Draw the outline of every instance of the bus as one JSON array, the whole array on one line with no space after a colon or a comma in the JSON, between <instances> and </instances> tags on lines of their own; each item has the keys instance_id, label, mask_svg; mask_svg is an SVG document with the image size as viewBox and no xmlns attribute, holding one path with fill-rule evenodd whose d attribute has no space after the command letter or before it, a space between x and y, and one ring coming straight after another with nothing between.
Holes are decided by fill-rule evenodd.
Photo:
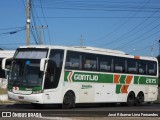
<instances>
[{"instance_id":1,"label":"bus","mask_svg":"<svg viewBox=\"0 0 160 120\"><path fill-rule=\"evenodd\" d=\"M8 70L10 73L8 79L8 97L13 100L30 102L35 106L41 106L47 104L60 104L64 108L74 108L77 103L124 103L130 106L142 104L144 102L152 102L157 100L158 90L158 63L156 58L154 57L137 56L129 55L121 51L115 50L104 49L86 46L87 47L69 46L43 46L22 46L17 49L12 59L12 63L9 70L5 66L6 61L7 63L8 58L3 60L3 69Z\"/></svg>"},{"instance_id":2,"label":"bus","mask_svg":"<svg viewBox=\"0 0 160 120\"><path fill-rule=\"evenodd\" d=\"M13 57L15 50L2 50L1 48L0 53L0 67L1 65L0 70L0 88L5 89L7 88L7 82L8 84L7 79L7 72L6 71L2 69L2 60L7 57ZM12 64L11 63L11 61L9 61L5 64L8 65Z\"/></svg>"}]
</instances>

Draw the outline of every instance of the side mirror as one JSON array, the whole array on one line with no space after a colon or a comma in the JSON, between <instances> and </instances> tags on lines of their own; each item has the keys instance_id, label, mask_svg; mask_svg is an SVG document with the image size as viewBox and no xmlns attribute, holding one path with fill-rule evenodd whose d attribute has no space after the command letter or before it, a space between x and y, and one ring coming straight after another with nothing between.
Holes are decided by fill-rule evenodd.
<instances>
[{"instance_id":1,"label":"side mirror","mask_svg":"<svg viewBox=\"0 0 160 120\"><path fill-rule=\"evenodd\" d=\"M40 71L45 71L45 66L46 62L50 59L48 58L42 58L40 62Z\"/></svg>"},{"instance_id":2,"label":"side mirror","mask_svg":"<svg viewBox=\"0 0 160 120\"><path fill-rule=\"evenodd\" d=\"M11 67L11 63L13 59L14 58L4 58L2 61L2 69L6 71L9 71Z\"/></svg>"}]
</instances>

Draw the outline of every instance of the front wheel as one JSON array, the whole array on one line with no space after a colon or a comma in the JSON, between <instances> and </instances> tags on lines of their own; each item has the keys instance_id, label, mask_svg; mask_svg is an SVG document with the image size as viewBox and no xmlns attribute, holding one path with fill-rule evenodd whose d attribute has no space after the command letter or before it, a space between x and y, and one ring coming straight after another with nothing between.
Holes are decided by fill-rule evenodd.
<instances>
[{"instance_id":1,"label":"front wheel","mask_svg":"<svg viewBox=\"0 0 160 120\"><path fill-rule=\"evenodd\" d=\"M75 97L73 93L69 92L67 92L64 97L63 100L62 108L66 109L70 109L75 107Z\"/></svg>"}]
</instances>

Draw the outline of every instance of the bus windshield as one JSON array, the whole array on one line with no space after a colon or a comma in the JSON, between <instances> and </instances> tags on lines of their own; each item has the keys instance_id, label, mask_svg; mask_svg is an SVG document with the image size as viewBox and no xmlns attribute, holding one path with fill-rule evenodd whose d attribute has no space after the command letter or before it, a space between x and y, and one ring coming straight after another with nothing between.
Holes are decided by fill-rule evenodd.
<instances>
[{"instance_id":1,"label":"bus windshield","mask_svg":"<svg viewBox=\"0 0 160 120\"><path fill-rule=\"evenodd\" d=\"M42 58L46 58L48 53L48 49L44 49L24 48L18 48L14 56L14 60L12 61L11 68L10 72L9 77L8 85L15 86L31 87L38 86L42 86L43 76L43 72L40 71L40 61Z\"/></svg>"},{"instance_id":2,"label":"bus windshield","mask_svg":"<svg viewBox=\"0 0 160 120\"><path fill-rule=\"evenodd\" d=\"M18 86L25 86L27 87L38 86L42 85L43 75L43 74L40 70L40 60L14 60L12 63L12 65L9 77L9 85Z\"/></svg>"}]
</instances>

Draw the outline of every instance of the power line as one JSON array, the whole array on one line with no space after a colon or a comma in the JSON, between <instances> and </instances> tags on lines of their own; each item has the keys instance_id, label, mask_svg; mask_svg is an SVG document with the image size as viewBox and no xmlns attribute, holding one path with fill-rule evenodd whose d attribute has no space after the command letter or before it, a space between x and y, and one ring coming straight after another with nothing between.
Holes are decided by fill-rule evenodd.
<instances>
[{"instance_id":1,"label":"power line","mask_svg":"<svg viewBox=\"0 0 160 120\"><path fill-rule=\"evenodd\" d=\"M36 43L37 44L38 44L37 39L39 38L37 29L35 29L35 33L32 27L31 28L33 37ZM30 24L33 26L37 26L34 18L35 18L34 15L34 13L32 9L31 10L31 14L32 18L31 16L33 22ZM33 7L31 4L31 9Z\"/></svg>"},{"instance_id":2,"label":"power line","mask_svg":"<svg viewBox=\"0 0 160 120\"><path fill-rule=\"evenodd\" d=\"M46 24L48 26L45 15L44 14L43 6L42 5L42 1L40 0L42 13L44 20ZM50 44L51 44L50 34L49 29L47 26L47 30L47 31Z\"/></svg>"},{"instance_id":3,"label":"power line","mask_svg":"<svg viewBox=\"0 0 160 120\"><path fill-rule=\"evenodd\" d=\"M32 7L34 11L36 17L34 17L34 15L32 12L32 17L34 18L32 18L34 22L34 26L32 27L37 27L35 18L36 18L41 25L42 26L44 26L41 21L37 16L38 16L36 10L34 6L35 6L33 1ZM43 9L41 6L41 9L44 21L46 25L47 26L48 26L48 25L44 15ZM45 34L43 30L43 36L44 40L43 38L44 42L45 43L46 43ZM49 32L48 27L47 28L47 29L49 41L50 43L50 36ZM37 34L36 32L38 38L39 38L38 34L37 29L36 30Z\"/></svg>"},{"instance_id":4,"label":"power line","mask_svg":"<svg viewBox=\"0 0 160 120\"><path fill-rule=\"evenodd\" d=\"M75 1L69 1L71 2L65 1L46 1L42 3L42 1L37 2L35 1L37 7L41 7L41 4L43 4L43 8L46 9L60 9L81 10L99 10L116 11L137 11L137 6L136 6L131 2L127 2L130 3L125 5L123 4L116 5L108 4L111 2L107 1L103 2L105 3L96 3L92 1L88 2L84 2L80 1L79 2ZM145 6L141 12L154 12L149 10L152 10L157 9L160 7L156 6ZM145 2L136 2L136 4L139 3L147 3ZM112 2L115 3L117 2ZM154 2L149 2L152 3ZM119 3L118 1L117 3ZM126 3L125 1L124 3Z\"/></svg>"},{"instance_id":5,"label":"power line","mask_svg":"<svg viewBox=\"0 0 160 120\"><path fill-rule=\"evenodd\" d=\"M19 27L7 28L1 28L0 30L4 30L17 29L24 28L24 25L23 27Z\"/></svg>"},{"instance_id":6,"label":"power line","mask_svg":"<svg viewBox=\"0 0 160 120\"><path fill-rule=\"evenodd\" d=\"M37 16L38 16L36 10L34 6L34 2L32 2L32 6L33 10L35 13L36 17L38 20L38 21L41 25L42 27L43 25L40 20ZM41 32L38 33L37 29L34 30L36 30L36 34L39 41L41 34L40 36ZM46 44L44 32L43 30L43 35L44 39L43 39ZM37 26L32 26L32 28L35 28ZM34 13L33 16L34 17ZM35 18L33 18L33 19L34 19ZM35 23L35 20L34 21ZM33 30L32 29L32 31L33 31ZM40 42L39 43L40 45Z\"/></svg>"},{"instance_id":7,"label":"power line","mask_svg":"<svg viewBox=\"0 0 160 120\"><path fill-rule=\"evenodd\" d=\"M158 9L157 11L153 13L148 17L142 21L133 28L126 33L122 35L118 38L110 42L106 43L108 45L112 44L116 42L124 41L126 39L121 39L123 38L136 29L146 22L148 20L151 18L153 18L151 17L159 11ZM159 16L157 19L150 23L152 24L153 23L160 18ZM139 30L138 32L140 32ZM147 24L147 26L148 26L148 25ZM137 32L136 31L136 33L137 33Z\"/></svg>"},{"instance_id":8,"label":"power line","mask_svg":"<svg viewBox=\"0 0 160 120\"><path fill-rule=\"evenodd\" d=\"M110 32L104 36L98 39L99 40L97 41L102 40L111 35L117 31L123 27L121 26L123 26L129 22L133 17L147 5L150 0L146 1L148 2L145 2L145 4L141 6L137 7L137 11L133 14L132 14L130 18L125 21L117 27ZM90 41L90 42L94 42L98 40L92 40L94 41Z\"/></svg>"},{"instance_id":9,"label":"power line","mask_svg":"<svg viewBox=\"0 0 160 120\"><path fill-rule=\"evenodd\" d=\"M159 26L160 26L160 24L157 26L155 27L149 31L148 31L140 36L139 36L136 38L130 41L129 41L126 43L120 46L115 48L115 49L119 49L124 48L127 44L127 48L131 43L133 46L133 42L134 44L137 40L137 39L141 37L152 30L158 27ZM148 38L152 37L154 35L159 33L160 31L159 29L158 31L157 31L154 33L148 36L144 39L141 39L141 41L146 40ZM129 44L129 45L128 46L128 44Z\"/></svg>"},{"instance_id":10,"label":"power line","mask_svg":"<svg viewBox=\"0 0 160 120\"><path fill-rule=\"evenodd\" d=\"M130 52L129 53L129 54L141 51L152 47L158 44L157 43L147 46L144 47L140 49L136 49Z\"/></svg>"},{"instance_id":11,"label":"power line","mask_svg":"<svg viewBox=\"0 0 160 120\"><path fill-rule=\"evenodd\" d=\"M93 19L93 18L98 19L114 19L114 18L118 19L116 18L120 19L124 19L125 18L126 19L131 18L135 19L133 18L138 19L136 18L140 19L149 18L146 16L133 17L129 17L121 16L123 17L109 16L105 16L107 17L101 16L92 16L88 17L84 16L74 17L69 16L67 17L59 17L61 16L57 17L56 16L54 17L52 16L48 17L50 16L47 17L39 16L34 18L42 18L53 19L57 18L57 19L61 18L60 19L64 18L62 19L74 19L72 18L78 19L83 18L81 19L85 18L83 19L87 18L88 20L88 18ZM149 19L159 18L159 16L156 16Z\"/></svg>"},{"instance_id":12,"label":"power line","mask_svg":"<svg viewBox=\"0 0 160 120\"><path fill-rule=\"evenodd\" d=\"M24 26L22 29L12 31L8 32L0 33L0 35L3 34L13 34L17 33L26 29Z\"/></svg>"}]
</instances>

